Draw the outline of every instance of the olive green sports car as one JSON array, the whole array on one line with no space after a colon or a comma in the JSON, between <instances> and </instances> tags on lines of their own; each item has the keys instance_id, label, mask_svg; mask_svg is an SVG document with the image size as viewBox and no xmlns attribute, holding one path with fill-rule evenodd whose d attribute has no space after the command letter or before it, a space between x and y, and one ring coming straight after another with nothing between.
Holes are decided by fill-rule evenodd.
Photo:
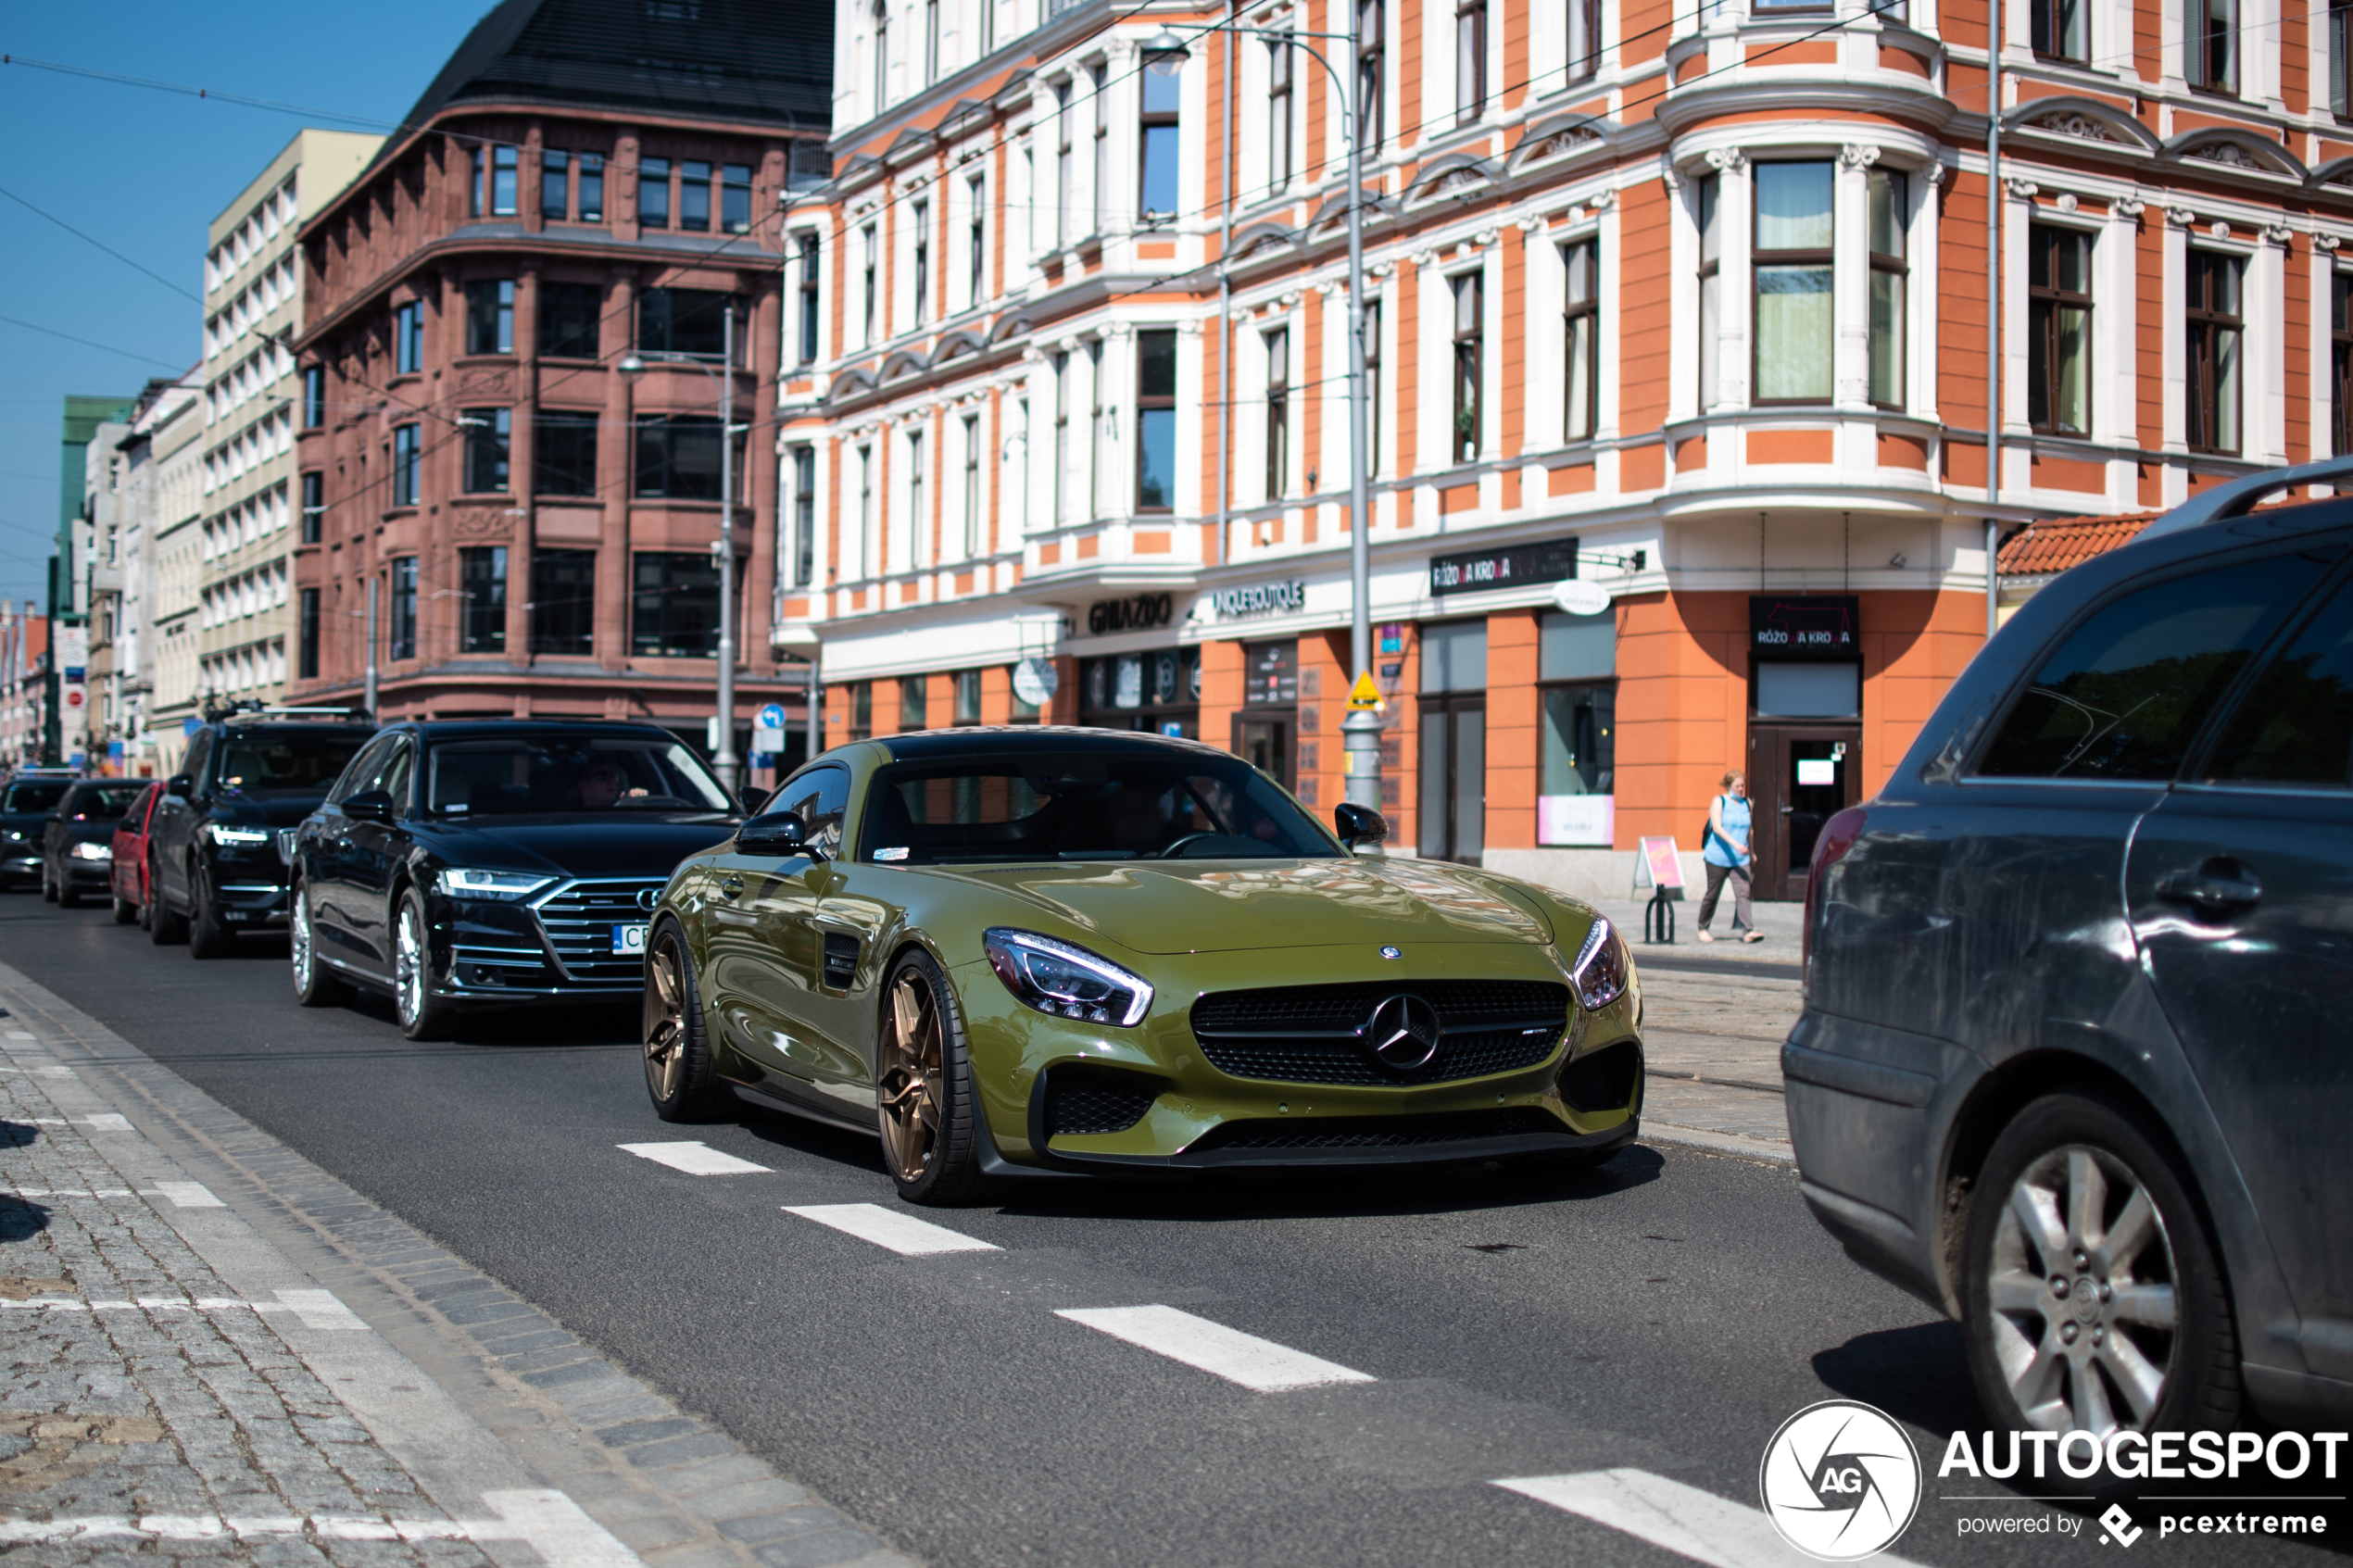
<instances>
[{"instance_id":1,"label":"olive green sports car","mask_svg":"<svg viewBox=\"0 0 2353 1568\"><path fill-rule=\"evenodd\" d=\"M1642 1081L1639 991L1624 939L1589 907L1504 876L1456 865L1357 853L1386 833L1378 812L1342 805L1335 837L1268 777L1230 754L1191 742L1107 731L1013 726L909 734L839 746L794 774L731 840L683 862L661 895L647 937L644 1066L657 1114L674 1122L719 1115L734 1098L875 1133L903 1197L922 1204L970 1200L988 1176L1051 1172L1115 1173L1520 1158L1573 1164L1598 1161L1635 1137Z\"/></svg>"}]
</instances>

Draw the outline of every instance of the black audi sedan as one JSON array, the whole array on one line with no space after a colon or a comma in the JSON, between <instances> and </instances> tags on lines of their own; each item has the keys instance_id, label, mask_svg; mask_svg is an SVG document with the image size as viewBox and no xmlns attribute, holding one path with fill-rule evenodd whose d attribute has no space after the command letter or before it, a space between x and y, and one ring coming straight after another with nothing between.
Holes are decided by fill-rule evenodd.
<instances>
[{"instance_id":1,"label":"black audi sedan","mask_svg":"<svg viewBox=\"0 0 2353 1568\"><path fill-rule=\"evenodd\" d=\"M1788 1116L1806 1199L1853 1257L1959 1319L1979 1395L1995 1424L2023 1431L2228 1430L2247 1420L2342 1426L2353 1409L2353 1190L2344 1178L2353 1108L2353 505L2346 498L2253 509L2312 483L2353 483L2353 460L2254 475L2209 492L2152 523L2133 543L2068 571L2022 607L1957 680L1878 797L1826 823L1809 875L1806 1008L1782 1051Z\"/></svg>"},{"instance_id":2,"label":"black audi sedan","mask_svg":"<svg viewBox=\"0 0 2353 1568\"><path fill-rule=\"evenodd\" d=\"M19 771L0 784L0 891L28 881L45 881L43 847L47 818L79 777L74 771L61 769L27 769Z\"/></svg>"},{"instance_id":3,"label":"black audi sedan","mask_svg":"<svg viewBox=\"0 0 2353 1568\"><path fill-rule=\"evenodd\" d=\"M42 843L41 880L44 898L67 908L76 907L85 894L107 894L111 886L111 839L124 814L152 783L142 779L97 779L76 782L67 790L45 820Z\"/></svg>"},{"instance_id":4,"label":"black audi sedan","mask_svg":"<svg viewBox=\"0 0 2353 1568\"><path fill-rule=\"evenodd\" d=\"M443 1037L466 1006L640 997L647 926L659 894L681 859L730 836L743 813L698 756L668 731L651 725L557 721L447 721L396 723L379 732L335 781L325 802L291 834L291 956L296 997L307 1007L338 1004L357 986L392 994L402 1033L412 1040Z\"/></svg>"}]
</instances>

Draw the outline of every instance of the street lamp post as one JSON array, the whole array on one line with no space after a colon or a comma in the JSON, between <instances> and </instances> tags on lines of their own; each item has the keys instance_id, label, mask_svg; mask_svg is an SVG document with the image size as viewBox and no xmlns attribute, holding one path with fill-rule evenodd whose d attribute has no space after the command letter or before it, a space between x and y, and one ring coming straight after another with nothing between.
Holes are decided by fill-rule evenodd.
<instances>
[{"instance_id":1,"label":"street lamp post","mask_svg":"<svg viewBox=\"0 0 2353 1568\"><path fill-rule=\"evenodd\" d=\"M1369 451L1363 235L1364 120L1361 7L1351 3L1349 32L1311 32L1214 23L1198 30L1259 37L1304 49L1330 76L1347 106L1343 133L1347 148L1347 254L1349 344L1348 419L1351 473L1352 685L1368 676L1373 663L1369 585ZM1341 728L1347 762L1344 797L1349 802L1377 809L1380 803L1379 749L1380 720L1375 709L1350 708ZM1190 56L1185 40L1166 28L1142 48L1148 69L1172 75ZM1348 42L1351 73L1344 81L1321 51L1295 42L1304 38Z\"/></svg>"},{"instance_id":2,"label":"street lamp post","mask_svg":"<svg viewBox=\"0 0 2353 1568\"><path fill-rule=\"evenodd\" d=\"M720 483L722 506L719 542L719 608L717 691L717 740L712 763L723 785L733 797L739 786L739 760L734 744L736 633L735 629L734 485L733 436L735 300L730 295L723 311L722 370L714 371L702 357L661 352L652 357L664 363L691 363L718 380L721 426ZM634 351L621 360L617 370L633 383L648 370L648 360Z\"/></svg>"}]
</instances>

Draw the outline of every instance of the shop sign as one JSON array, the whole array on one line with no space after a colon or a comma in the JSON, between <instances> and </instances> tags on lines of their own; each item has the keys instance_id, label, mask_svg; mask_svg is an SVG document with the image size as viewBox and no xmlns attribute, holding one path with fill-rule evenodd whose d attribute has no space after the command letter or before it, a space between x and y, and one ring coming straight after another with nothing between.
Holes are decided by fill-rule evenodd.
<instances>
[{"instance_id":1,"label":"shop sign","mask_svg":"<svg viewBox=\"0 0 2353 1568\"><path fill-rule=\"evenodd\" d=\"M1291 706L1297 702L1296 642L1281 642L1245 646L1245 679L1244 700L1246 706Z\"/></svg>"},{"instance_id":2,"label":"shop sign","mask_svg":"<svg viewBox=\"0 0 2353 1568\"><path fill-rule=\"evenodd\" d=\"M1140 595L1126 598L1096 602L1088 611L1088 626L1090 634L1096 635L1164 627L1170 623L1173 612L1172 596L1164 594Z\"/></svg>"},{"instance_id":3,"label":"shop sign","mask_svg":"<svg viewBox=\"0 0 2353 1568\"><path fill-rule=\"evenodd\" d=\"M1577 577L1579 539L1571 537L1549 542L1494 548L1453 556L1433 557L1430 562L1429 593L1434 596L1554 583Z\"/></svg>"},{"instance_id":4,"label":"shop sign","mask_svg":"<svg viewBox=\"0 0 2353 1568\"><path fill-rule=\"evenodd\" d=\"M1756 654L1777 659L1850 659L1859 654L1858 596L1854 596L1751 595L1752 649Z\"/></svg>"},{"instance_id":5,"label":"shop sign","mask_svg":"<svg viewBox=\"0 0 2353 1568\"><path fill-rule=\"evenodd\" d=\"M1304 581L1295 579L1265 583L1252 586L1214 591L1212 596L1213 612L1218 620L1231 620L1303 610L1306 597Z\"/></svg>"}]
</instances>

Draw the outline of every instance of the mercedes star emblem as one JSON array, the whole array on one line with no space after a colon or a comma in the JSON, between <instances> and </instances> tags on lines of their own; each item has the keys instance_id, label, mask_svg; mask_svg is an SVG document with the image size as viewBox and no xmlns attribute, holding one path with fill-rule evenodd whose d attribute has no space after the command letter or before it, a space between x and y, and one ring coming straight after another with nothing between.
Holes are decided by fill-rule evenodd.
<instances>
[{"instance_id":1,"label":"mercedes star emblem","mask_svg":"<svg viewBox=\"0 0 2353 1568\"><path fill-rule=\"evenodd\" d=\"M1418 995L1400 994L1379 1002L1363 1030L1363 1039L1377 1062L1392 1071L1408 1073L1426 1065L1435 1057L1442 1036L1442 1024L1434 1008Z\"/></svg>"},{"instance_id":2,"label":"mercedes star emblem","mask_svg":"<svg viewBox=\"0 0 2353 1568\"><path fill-rule=\"evenodd\" d=\"M1379 955L1383 960L1393 960L1402 959L1402 950L1394 946L1382 946L1378 950Z\"/></svg>"}]
</instances>

